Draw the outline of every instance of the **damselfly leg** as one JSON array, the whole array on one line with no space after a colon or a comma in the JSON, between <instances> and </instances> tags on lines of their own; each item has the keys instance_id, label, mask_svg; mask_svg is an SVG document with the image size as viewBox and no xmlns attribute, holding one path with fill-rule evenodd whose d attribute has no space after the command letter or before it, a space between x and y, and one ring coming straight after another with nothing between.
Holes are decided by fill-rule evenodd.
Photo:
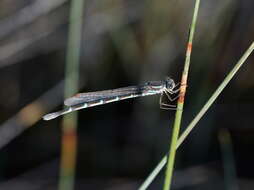
<instances>
[{"instance_id":1,"label":"damselfly leg","mask_svg":"<svg viewBox=\"0 0 254 190\"><path fill-rule=\"evenodd\" d=\"M176 110L176 107L178 106L175 105L162 102L162 99L164 92L170 102L174 102L175 100L179 98L180 94L178 93L177 96L176 96L172 98L171 95L174 94L180 91L180 87L177 86L180 86L180 83L177 83L174 88L174 89L171 90L165 89L163 93L160 97L160 107L161 109L172 110ZM177 90L174 90L175 89Z\"/></svg>"},{"instance_id":2,"label":"damselfly leg","mask_svg":"<svg viewBox=\"0 0 254 190\"><path fill-rule=\"evenodd\" d=\"M172 98L171 95L176 93L180 91L180 87L178 88L176 87L178 87L180 83L177 83L174 88L174 89L171 90L165 89L163 93L161 94L160 99L160 107L161 109L172 110L176 110L176 108L177 106L173 104L164 103L162 100L164 93L167 97L167 98L170 102L174 102L179 96L179 94L176 96ZM175 89L177 90L174 90Z\"/></svg>"},{"instance_id":3,"label":"damselfly leg","mask_svg":"<svg viewBox=\"0 0 254 190\"><path fill-rule=\"evenodd\" d=\"M160 107L161 109L170 110L176 110L176 105L164 103L162 100L164 93L160 96L160 103L159 101ZM167 99L168 97L170 101L172 100L170 96L165 92L165 94L167 95Z\"/></svg>"}]
</instances>

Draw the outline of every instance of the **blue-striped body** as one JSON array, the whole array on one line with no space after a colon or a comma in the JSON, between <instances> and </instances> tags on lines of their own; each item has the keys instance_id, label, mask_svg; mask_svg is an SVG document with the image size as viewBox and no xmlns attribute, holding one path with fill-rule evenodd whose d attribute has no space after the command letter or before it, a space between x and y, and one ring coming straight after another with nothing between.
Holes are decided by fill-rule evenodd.
<instances>
[{"instance_id":1,"label":"blue-striped body","mask_svg":"<svg viewBox=\"0 0 254 190\"><path fill-rule=\"evenodd\" d=\"M99 105L101 105L109 103L126 99L144 96L146 96L158 94L163 94L165 91L171 94L175 93L174 92L175 84L173 80L169 78L165 78L167 79L163 81L154 81L148 82L142 85L125 87L111 90L99 91L95 92L81 93L78 94L65 100L64 103L68 107L63 110L45 115L43 120L48 120L53 119L61 115L82 109Z\"/></svg>"}]
</instances>

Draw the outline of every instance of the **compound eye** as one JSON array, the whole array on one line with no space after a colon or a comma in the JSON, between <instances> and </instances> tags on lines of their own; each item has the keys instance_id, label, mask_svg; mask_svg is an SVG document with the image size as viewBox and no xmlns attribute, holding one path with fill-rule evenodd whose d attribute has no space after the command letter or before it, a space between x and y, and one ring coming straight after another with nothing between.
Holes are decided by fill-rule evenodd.
<instances>
[{"instance_id":1,"label":"compound eye","mask_svg":"<svg viewBox=\"0 0 254 190\"><path fill-rule=\"evenodd\" d=\"M175 84L173 80L172 79L168 77L166 80L167 82L167 88L172 89L176 88L175 87Z\"/></svg>"}]
</instances>

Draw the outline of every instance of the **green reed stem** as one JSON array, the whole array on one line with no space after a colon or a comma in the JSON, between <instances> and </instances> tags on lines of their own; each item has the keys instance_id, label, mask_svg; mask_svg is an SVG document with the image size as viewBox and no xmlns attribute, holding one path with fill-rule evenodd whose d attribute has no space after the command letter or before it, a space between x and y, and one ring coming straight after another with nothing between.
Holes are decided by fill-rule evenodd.
<instances>
[{"instance_id":1,"label":"green reed stem","mask_svg":"<svg viewBox=\"0 0 254 190\"><path fill-rule=\"evenodd\" d=\"M177 143L176 149L179 148L179 147L188 135L193 129L198 122L206 112L215 100L237 72L246 60L250 55L254 49L254 42L252 42L252 43L245 53L244 54L231 71L220 85L200 111L192 121L187 127L178 140ZM149 186L166 163L165 161L167 158L167 156L165 155L153 171L144 182L139 189L140 190L144 190ZM154 175L154 174L156 170L156 175Z\"/></svg>"},{"instance_id":2,"label":"green reed stem","mask_svg":"<svg viewBox=\"0 0 254 190\"><path fill-rule=\"evenodd\" d=\"M66 57L65 80L65 90L64 94L65 98L72 95L78 91L79 70L80 50L81 42L82 20L83 10L84 4L84 0L72 0L70 4L69 30ZM77 142L77 113L75 112L64 116L62 126L62 134L61 157L60 176L58 190L74 190L74 183L76 162Z\"/></svg>"},{"instance_id":3,"label":"green reed stem","mask_svg":"<svg viewBox=\"0 0 254 190\"><path fill-rule=\"evenodd\" d=\"M169 190L171 186L172 180L172 176L174 167L175 157L176 153L178 136L180 129L182 114L183 113L184 101L186 90L188 74L190 63L190 59L192 50L192 46L194 35L197 18L200 2L200 0L196 0L194 10L190 31L189 38L187 46L185 63L181 81L180 94L177 104L177 108L175 118L172 134L171 142L168 159L166 170L166 177L165 175L163 190Z\"/></svg>"}]
</instances>

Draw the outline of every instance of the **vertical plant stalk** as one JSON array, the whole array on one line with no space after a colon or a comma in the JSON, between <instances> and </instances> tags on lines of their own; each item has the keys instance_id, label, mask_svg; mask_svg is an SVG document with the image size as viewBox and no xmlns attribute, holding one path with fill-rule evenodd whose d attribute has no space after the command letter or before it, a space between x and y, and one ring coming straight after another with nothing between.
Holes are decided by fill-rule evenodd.
<instances>
[{"instance_id":1,"label":"vertical plant stalk","mask_svg":"<svg viewBox=\"0 0 254 190\"><path fill-rule=\"evenodd\" d=\"M183 111L185 94L186 92L188 74L190 63L190 59L192 50L192 46L194 35L197 18L199 8L200 0L196 0L194 10L194 12L190 29L189 38L187 46L185 63L184 65L184 69L182 75L179 98L178 97L177 107L174 124L172 134L171 143L168 158L166 170L166 175L164 181L164 185L163 190L169 190L171 185L174 166L175 156L176 153L178 136L180 128L182 115Z\"/></svg>"},{"instance_id":2,"label":"vertical plant stalk","mask_svg":"<svg viewBox=\"0 0 254 190\"><path fill-rule=\"evenodd\" d=\"M220 145L222 161L222 164L224 172L224 180L225 190L238 190L239 188L237 180L236 163L235 165L234 154L233 145L231 135L228 130L224 128L225 129L220 129L218 138Z\"/></svg>"},{"instance_id":3,"label":"vertical plant stalk","mask_svg":"<svg viewBox=\"0 0 254 190\"><path fill-rule=\"evenodd\" d=\"M69 29L67 49L66 56L65 81L65 90L64 94L65 98L69 97L78 91L79 70L80 50L81 42L82 20L83 10L84 4L84 0L72 0L70 4ZM70 190L74 189L75 168L76 164L77 142L77 113L75 112L64 116L62 126L62 133L61 162L60 169L59 190Z\"/></svg>"},{"instance_id":4,"label":"vertical plant stalk","mask_svg":"<svg viewBox=\"0 0 254 190\"><path fill-rule=\"evenodd\" d=\"M222 91L230 81L240 68L254 50L254 42L252 42L252 43L241 58L230 72L223 81L213 94L200 111L187 127L186 129L180 137L177 142L177 147L175 148L179 148L179 147L188 135L194 128L199 121L207 111L212 104L220 94ZM140 190L144 190L149 186L160 171L166 163L167 156L165 155L159 163L141 186L139 189Z\"/></svg>"}]
</instances>

